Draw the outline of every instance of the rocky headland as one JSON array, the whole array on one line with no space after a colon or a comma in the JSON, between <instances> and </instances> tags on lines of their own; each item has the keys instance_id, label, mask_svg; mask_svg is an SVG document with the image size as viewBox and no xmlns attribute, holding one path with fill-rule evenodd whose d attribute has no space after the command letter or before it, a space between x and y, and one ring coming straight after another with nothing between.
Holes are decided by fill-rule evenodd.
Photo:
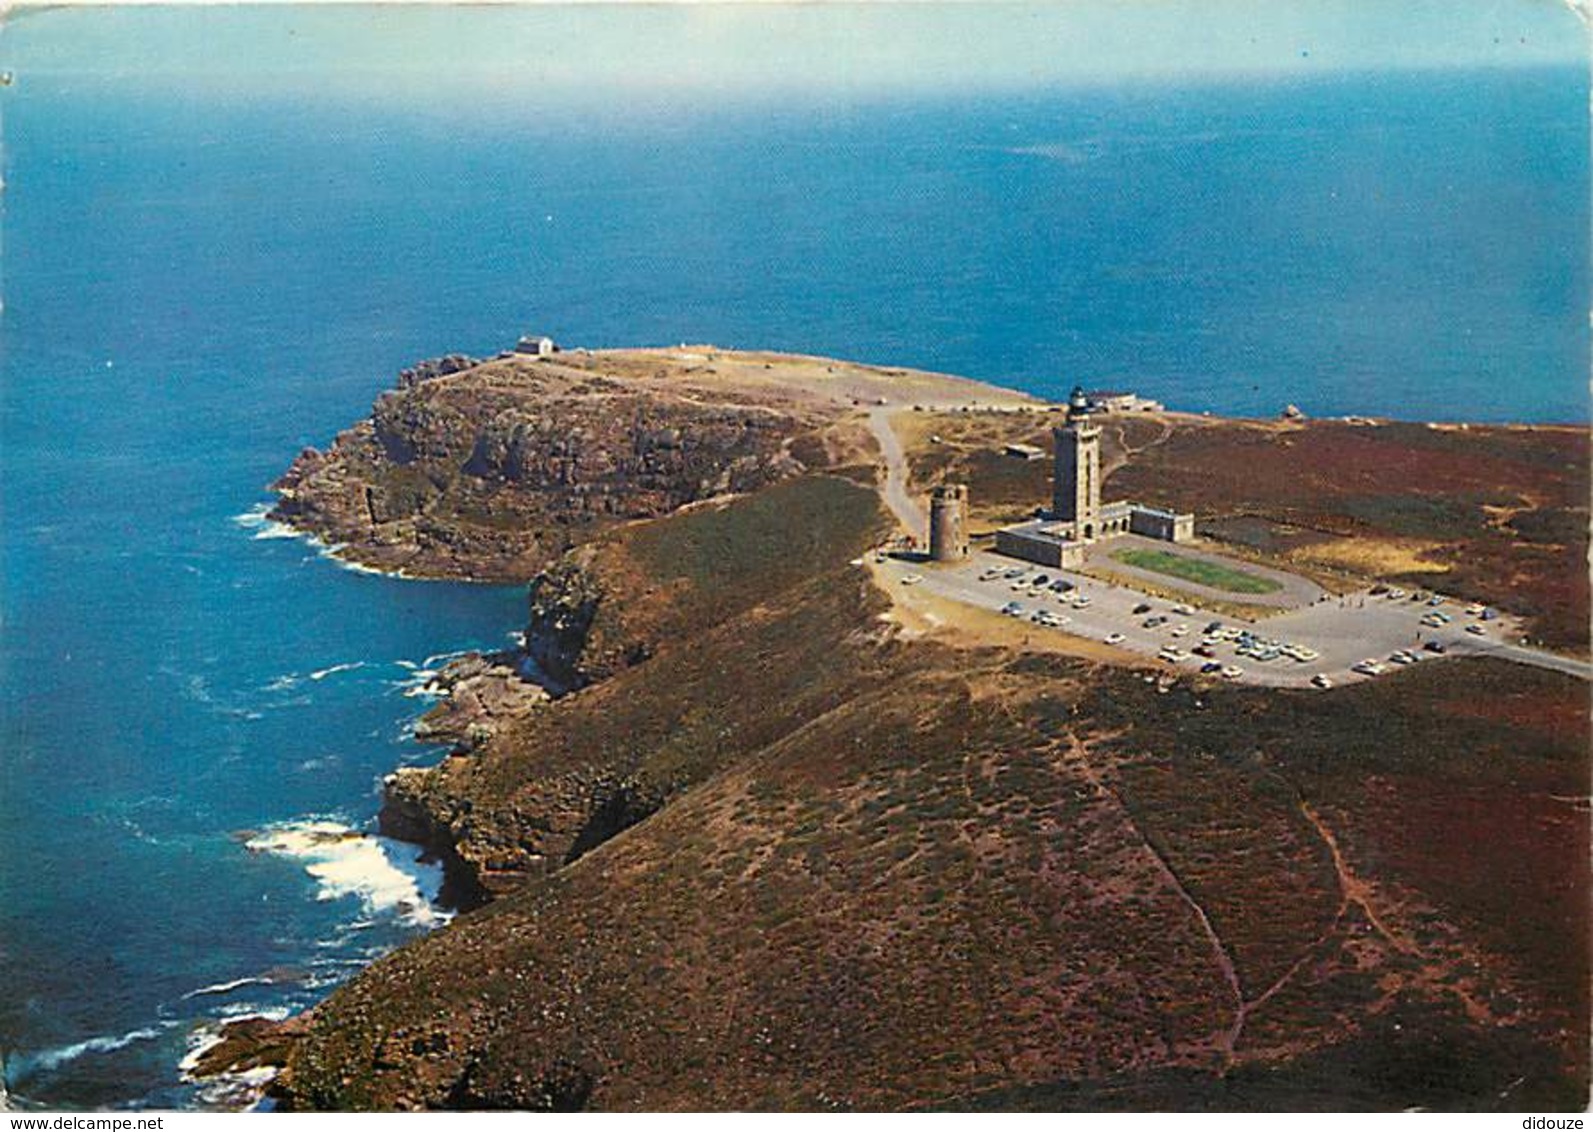
<instances>
[{"instance_id":1,"label":"rocky headland","mask_svg":"<svg viewBox=\"0 0 1593 1132\"><path fill-rule=\"evenodd\" d=\"M1042 435L1048 420L1028 399L957 379L819 359L695 349L445 361L417 369L325 453L304 453L282 480L279 517L341 545L357 561L418 575L529 580L524 651L455 665L423 733L456 743L440 764L391 777L382 825L443 858L459 918L377 963L285 1029L255 1028L237 1056L283 1064L274 1088L292 1108L740 1109L843 1108L1553 1108L1582 1104L1588 1084L1586 686L1571 677L1484 660L1449 661L1322 694L1184 681L1168 690L1133 668L902 625L868 568L867 551L891 533L865 409L898 405L916 490L948 477L970 482L986 517L1044 494L1038 463L1000 459L998 444ZM1319 570L1464 569L1520 579L1514 598L1547 626L1586 594L1556 563L1585 551L1586 430L1373 431L1325 421L1272 426L1153 414L1106 430L1112 475L1151 475L1255 554L1292 554L1358 538L1382 556L1324 555ZM1272 483L1239 504L1229 462L1286 464L1320 446L1310 494ZM1451 564L1420 523L1476 508L1475 554ZM1392 451L1421 504L1401 504L1373 473ZM1526 484L1510 507L1463 471L1486 457L1491 477Z\"/></svg>"}]
</instances>

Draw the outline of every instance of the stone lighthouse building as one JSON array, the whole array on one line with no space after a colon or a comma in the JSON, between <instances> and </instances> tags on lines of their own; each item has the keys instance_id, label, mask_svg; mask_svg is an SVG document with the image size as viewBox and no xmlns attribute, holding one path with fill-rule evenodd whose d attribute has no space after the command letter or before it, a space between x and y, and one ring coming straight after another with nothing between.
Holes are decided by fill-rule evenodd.
<instances>
[{"instance_id":1,"label":"stone lighthouse building","mask_svg":"<svg viewBox=\"0 0 1593 1132\"><path fill-rule=\"evenodd\" d=\"M1100 429L1087 415L1084 391L1079 388L1074 390L1066 423L1053 431L1055 451L1052 518L1072 524L1075 539L1088 542L1101 534Z\"/></svg>"},{"instance_id":2,"label":"stone lighthouse building","mask_svg":"<svg viewBox=\"0 0 1593 1132\"><path fill-rule=\"evenodd\" d=\"M965 560L970 554L968 535L968 490L965 484L945 484L935 488L931 494L929 526L929 554L931 560L941 562Z\"/></svg>"},{"instance_id":3,"label":"stone lighthouse building","mask_svg":"<svg viewBox=\"0 0 1593 1132\"><path fill-rule=\"evenodd\" d=\"M1101 428L1091 420L1089 400L1081 388L1073 390L1066 422L1052 431L1055 448L1052 505L1049 516L996 531L996 552L1052 567L1075 569L1084 565L1087 548L1093 543L1130 533L1167 542L1182 543L1194 538L1194 516L1123 500L1101 503Z\"/></svg>"}]
</instances>

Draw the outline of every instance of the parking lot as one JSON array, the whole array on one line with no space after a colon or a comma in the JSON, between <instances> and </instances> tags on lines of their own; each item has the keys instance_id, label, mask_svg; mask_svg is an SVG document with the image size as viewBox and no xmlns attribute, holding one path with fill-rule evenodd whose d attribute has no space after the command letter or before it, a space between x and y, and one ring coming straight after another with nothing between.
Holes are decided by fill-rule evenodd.
<instances>
[{"instance_id":1,"label":"parking lot","mask_svg":"<svg viewBox=\"0 0 1593 1132\"><path fill-rule=\"evenodd\" d=\"M1488 654L1590 678L1589 664L1520 645L1520 629L1515 620L1472 601L1442 595L1366 590L1339 597L1324 594L1306 605L1252 623L1202 610L1194 597L1183 604L1075 573L1030 565L999 555L980 552L963 565L930 564L892 558L876 559L884 577L894 586L919 587L936 596L1013 616L1042 632L1066 633L1151 657L1168 669L1272 687L1332 687L1447 656Z\"/></svg>"}]
</instances>

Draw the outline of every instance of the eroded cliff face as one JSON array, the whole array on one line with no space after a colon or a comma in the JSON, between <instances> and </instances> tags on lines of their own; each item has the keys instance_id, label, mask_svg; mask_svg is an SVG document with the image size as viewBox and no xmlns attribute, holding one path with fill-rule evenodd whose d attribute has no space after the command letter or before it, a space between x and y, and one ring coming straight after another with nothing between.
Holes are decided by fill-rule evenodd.
<instances>
[{"instance_id":1,"label":"eroded cliff face","mask_svg":"<svg viewBox=\"0 0 1593 1132\"><path fill-rule=\"evenodd\" d=\"M281 498L272 516L343 547L342 554L365 564L415 575L498 580L528 580L567 549L615 523L664 515L690 502L757 489L807 469L791 452L795 442L810 462L827 450L812 437L835 423L839 410L759 391L707 400L695 386L673 382L671 373L609 376L590 355L579 364L510 357L485 362L454 355L404 372L399 387L380 395L369 418L338 435L326 452L307 448L273 486Z\"/></svg>"},{"instance_id":2,"label":"eroded cliff face","mask_svg":"<svg viewBox=\"0 0 1593 1132\"><path fill-rule=\"evenodd\" d=\"M402 769L387 780L383 824L395 834L432 846L459 875L454 888L483 900L559 868L639 821L755 743L800 724L802 712L835 696L860 675L857 649L842 645L856 612L877 602L851 561L889 529L874 491L837 477L810 476L647 525L627 527L570 552L532 584L527 652L563 698L488 714L447 704L428 715L462 741L438 767ZM754 650L731 671L725 668L744 646ZM765 711L747 696L770 697ZM778 671L757 681L779 655ZM469 675L466 690L486 675Z\"/></svg>"},{"instance_id":3,"label":"eroded cliff face","mask_svg":"<svg viewBox=\"0 0 1593 1132\"><path fill-rule=\"evenodd\" d=\"M538 575L530 584L525 648L531 660L555 688L569 690L590 683L598 666L609 667L592 656L593 629L606 595L604 583L594 567L597 556L595 548L583 547L567 553L560 561ZM644 660L647 646L639 641L628 660Z\"/></svg>"}]
</instances>

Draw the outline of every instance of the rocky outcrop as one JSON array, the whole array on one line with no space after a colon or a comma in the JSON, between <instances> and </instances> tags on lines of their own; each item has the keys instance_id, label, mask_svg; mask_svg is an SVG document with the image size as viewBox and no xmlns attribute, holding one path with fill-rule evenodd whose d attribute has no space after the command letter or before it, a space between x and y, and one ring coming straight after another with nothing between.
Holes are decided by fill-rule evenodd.
<instances>
[{"instance_id":1,"label":"rocky outcrop","mask_svg":"<svg viewBox=\"0 0 1593 1132\"><path fill-rule=\"evenodd\" d=\"M368 419L339 435L328 450L305 449L273 487L281 498L272 516L339 546L342 555L369 565L415 575L497 580L527 580L569 548L620 522L657 516L714 496L752 491L805 470L791 452L794 440L830 422L829 416L771 398L717 404L666 383L592 373L582 368L512 357L483 362L453 354L405 370L398 387L379 396ZM825 446L809 444L802 451L824 453Z\"/></svg>"},{"instance_id":2,"label":"rocky outcrop","mask_svg":"<svg viewBox=\"0 0 1593 1132\"><path fill-rule=\"evenodd\" d=\"M426 790L430 772L404 767L386 777L383 783L383 803L378 816L379 830L383 835L420 846L429 858L440 863L444 870L444 883L438 897L443 904L462 910L478 907L490 900L490 892L483 882L478 863L465 859L458 850L459 832L454 824L463 817L462 808L440 805L439 798ZM450 758L463 756L457 752Z\"/></svg>"},{"instance_id":3,"label":"rocky outcrop","mask_svg":"<svg viewBox=\"0 0 1593 1132\"><path fill-rule=\"evenodd\" d=\"M590 682L592 675L590 664L585 660L592 627L604 598L604 589L590 567L592 551L582 547L534 578L529 588L529 617L525 641L530 659L555 687L570 689Z\"/></svg>"},{"instance_id":4,"label":"rocky outcrop","mask_svg":"<svg viewBox=\"0 0 1593 1132\"><path fill-rule=\"evenodd\" d=\"M482 360L468 355L455 353L432 359L426 359L400 371L399 378L399 388L406 389L427 381L472 369L482 364Z\"/></svg>"},{"instance_id":5,"label":"rocky outcrop","mask_svg":"<svg viewBox=\"0 0 1593 1132\"><path fill-rule=\"evenodd\" d=\"M451 742L469 750L550 700L549 690L537 681L537 673L522 654L510 652L485 656L476 653L457 659L446 666L429 688L442 697L439 703L415 724L415 739L425 742Z\"/></svg>"}]
</instances>

